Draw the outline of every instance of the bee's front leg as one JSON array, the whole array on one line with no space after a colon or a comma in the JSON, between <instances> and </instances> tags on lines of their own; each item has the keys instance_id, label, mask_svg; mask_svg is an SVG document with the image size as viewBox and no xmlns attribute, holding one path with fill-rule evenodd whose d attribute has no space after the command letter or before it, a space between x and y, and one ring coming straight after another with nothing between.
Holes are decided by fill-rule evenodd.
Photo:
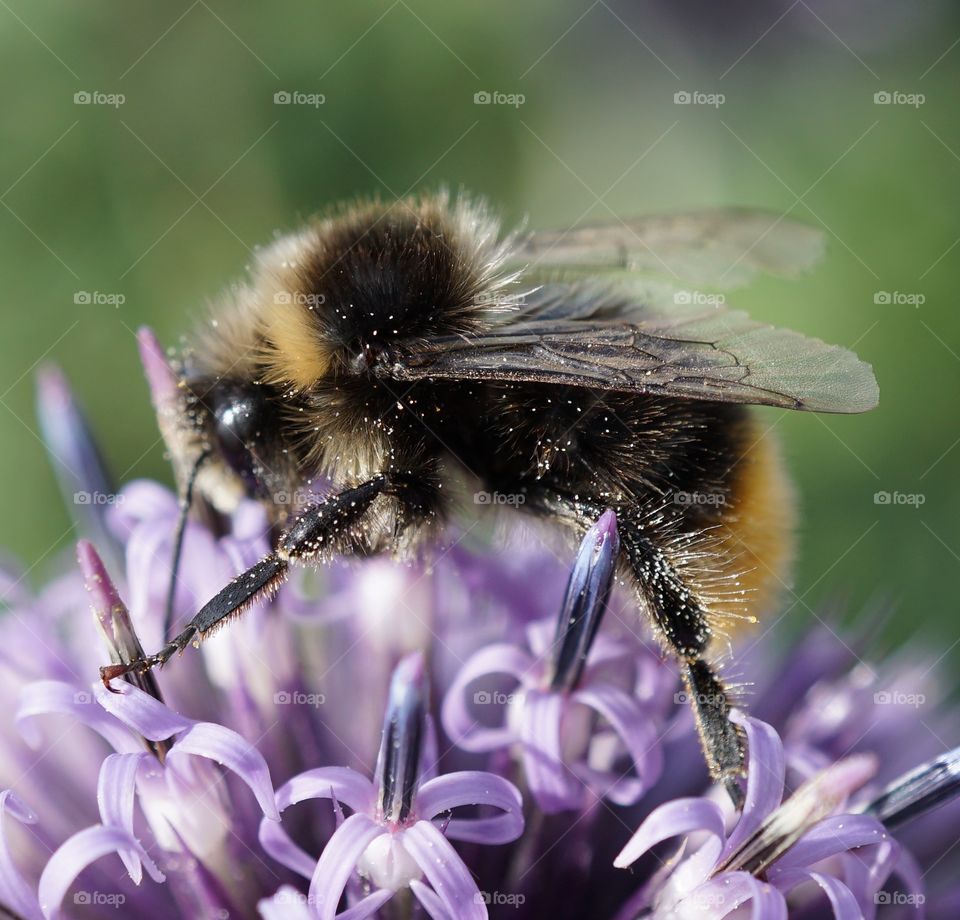
<instances>
[{"instance_id":1,"label":"bee's front leg","mask_svg":"<svg viewBox=\"0 0 960 920\"><path fill-rule=\"evenodd\" d=\"M376 498L384 494L401 494L405 485L388 474L380 474L356 487L344 490L305 510L280 537L276 550L236 577L205 605L181 631L155 654L124 663L106 666L100 669L101 678L109 690L111 679L133 672L145 672L164 664L175 654L208 635L230 617L241 613L258 600L274 593L285 580L291 564L314 564L333 558L351 539L356 539L365 515Z\"/></svg>"}]
</instances>

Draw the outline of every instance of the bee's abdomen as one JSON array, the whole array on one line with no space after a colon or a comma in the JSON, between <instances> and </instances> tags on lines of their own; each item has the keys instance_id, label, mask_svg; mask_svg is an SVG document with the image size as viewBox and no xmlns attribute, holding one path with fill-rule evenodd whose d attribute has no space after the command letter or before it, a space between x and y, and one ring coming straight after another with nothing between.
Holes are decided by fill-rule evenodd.
<instances>
[{"instance_id":1,"label":"bee's abdomen","mask_svg":"<svg viewBox=\"0 0 960 920\"><path fill-rule=\"evenodd\" d=\"M728 629L741 620L759 618L785 584L792 550L793 498L772 434L760 430L750 409L744 406L557 387L507 387L491 394L500 466L496 474L503 489L511 476L526 481L533 479L564 492L588 496L636 516L639 526L695 595L708 626ZM700 625L691 621L690 643L700 643Z\"/></svg>"}]
</instances>

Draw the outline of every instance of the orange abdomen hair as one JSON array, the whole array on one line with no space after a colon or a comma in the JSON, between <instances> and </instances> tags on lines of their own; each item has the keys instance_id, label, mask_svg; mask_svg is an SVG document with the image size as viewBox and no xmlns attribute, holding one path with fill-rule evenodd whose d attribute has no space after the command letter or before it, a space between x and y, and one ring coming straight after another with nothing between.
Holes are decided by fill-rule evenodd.
<instances>
[{"instance_id":1,"label":"orange abdomen hair","mask_svg":"<svg viewBox=\"0 0 960 920\"><path fill-rule=\"evenodd\" d=\"M778 440L771 431L764 431L752 412L744 430L745 439L742 457L731 472L729 507L717 532L719 579L729 587L708 606L712 617L720 620L722 632L728 634L744 624L762 619L775 609L781 593L789 588L794 551L796 512L795 490L782 461Z\"/></svg>"}]
</instances>

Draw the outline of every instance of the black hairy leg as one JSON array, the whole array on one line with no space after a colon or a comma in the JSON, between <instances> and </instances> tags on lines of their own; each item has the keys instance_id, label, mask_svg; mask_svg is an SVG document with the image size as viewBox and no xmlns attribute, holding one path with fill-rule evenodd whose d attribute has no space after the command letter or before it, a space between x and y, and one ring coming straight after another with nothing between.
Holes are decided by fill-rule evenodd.
<instances>
[{"instance_id":1,"label":"black hairy leg","mask_svg":"<svg viewBox=\"0 0 960 920\"><path fill-rule=\"evenodd\" d=\"M629 563L629 570L663 644L677 659L711 777L724 785L736 808L742 808L744 795L739 779L745 774L744 738L741 729L731 721L729 694L719 675L706 657L713 634L702 602L684 581L644 522L644 516L635 508L618 507L614 502L621 544ZM608 506L603 500L572 495L537 484L527 488L525 508L558 519L584 532Z\"/></svg>"},{"instance_id":2,"label":"black hairy leg","mask_svg":"<svg viewBox=\"0 0 960 920\"><path fill-rule=\"evenodd\" d=\"M723 782L735 806L741 808L744 801L744 793L737 779L744 774L744 739L741 730L729 718L731 708L726 688L716 673L706 661L699 658L693 660L681 659L681 675L693 713L711 776Z\"/></svg>"},{"instance_id":3,"label":"black hairy leg","mask_svg":"<svg viewBox=\"0 0 960 920\"><path fill-rule=\"evenodd\" d=\"M280 536L275 550L245 572L237 576L206 604L183 629L155 654L125 663L100 668L101 677L108 690L111 679L133 672L143 673L164 664L175 654L210 634L230 618L242 613L255 602L274 593L287 577L291 564L319 564L343 552L350 543L360 546L363 521L375 499L382 495L392 495L398 498L408 521L415 515L428 513L429 500L423 484L394 474L380 474L354 488L346 489L307 509Z\"/></svg>"}]
</instances>

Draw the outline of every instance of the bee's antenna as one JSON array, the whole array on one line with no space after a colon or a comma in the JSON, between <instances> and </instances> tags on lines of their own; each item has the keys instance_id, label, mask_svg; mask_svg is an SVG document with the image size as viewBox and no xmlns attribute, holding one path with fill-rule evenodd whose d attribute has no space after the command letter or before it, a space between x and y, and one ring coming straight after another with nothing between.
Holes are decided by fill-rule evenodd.
<instances>
[{"instance_id":1,"label":"bee's antenna","mask_svg":"<svg viewBox=\"0 0 960 920\"><path fill-rule=\"evenodd\" d=\"M173 623L173 610L177 578L181 558L186 525L192 503L194 489L201 467L212 454L212 450L208 447L200 453L193 465L186 482L184 492L181 498L174 541L169 583L166 598L163 629L163 639L169 637Z\"/></svg>"}]
</instances>

